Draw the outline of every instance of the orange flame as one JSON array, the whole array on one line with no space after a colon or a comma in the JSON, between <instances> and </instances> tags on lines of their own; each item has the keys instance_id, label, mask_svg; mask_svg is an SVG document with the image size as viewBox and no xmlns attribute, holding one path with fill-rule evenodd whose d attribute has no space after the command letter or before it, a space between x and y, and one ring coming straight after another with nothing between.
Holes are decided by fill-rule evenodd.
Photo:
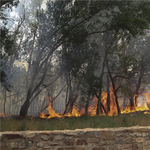
<instances>
[{"instance_id":1,"label":"orange flame","mask_svg":"<svg viewBox=\"0 0 150 150\"><path fill-rule=\"evenodd\" d=\"M135 106L135 107L131 109L130 106L127 106L124 111L123 109L121 112L123 114L125 114L140 111L150 111L150 104L149 106L150 102L150 93L145 93L141 95L145 96L144 97L146 101L147 102L143 102L141 106ZM150 112L144 112L144 114L150 114Z\"/></svg>"},{"instance_id":2,"label":"orange flame","mask_svg":"<svg viewBox=\"0 0 150 150\"><path fill-rule=\"evenodd\" d=\"M77 110L79 109L74 106L73 107L72 112L64 115L57 113L53 109L52 102L52 98L49 98L50 102L49 101L49 105L47 109L48 113L48 115L42 112L40 113L40 117L43 118L48 118L46 119L55 118L72 117L79 117L85 113L85 111L86 110L82 109L79 111ZM145 111L144 114L150 114L149 110L150 112L150 93L144 93L143 95L146 101L143 105L139 107L140 106L135 106L135 107L131 109L129 104L124 110L121 107L121 114L133 113L134 112L141 111ZM114 97L113 92L111 86L110 88L110 111L106 114L109 116L113 116L117 115L117 109L116 105L114 101ZM91 104L88 108L88 115L90 116L94 116L96 115L97 103L98 99L95 97L94 97ZM107 110L107 92L103 92L101 96L101 102L106 110ZM100 115L106 115L103 109L103 113Z\"/></svg>"},{"instance_id":3,"label":"orange flame","mask_svg":"<svg viewBox=\"0 0 150 150\"><path fill-rule=\"evenodd\" d=\"M6 117L6 115L4 113L0 113L0 117Z\"/></svg>"}]
</instances>

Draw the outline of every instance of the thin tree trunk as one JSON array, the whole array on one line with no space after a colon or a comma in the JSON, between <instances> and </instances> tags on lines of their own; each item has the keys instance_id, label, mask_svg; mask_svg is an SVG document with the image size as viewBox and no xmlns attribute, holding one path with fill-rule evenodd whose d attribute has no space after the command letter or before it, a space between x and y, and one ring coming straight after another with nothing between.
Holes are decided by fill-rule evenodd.
<instances>
[{"instance_id":1,"label":"thin tree trunk","mask_svg":"<svg viewBox=\"0 0 150 150\"><path fill-rule=\"evenodd\" d=\"M115 102L116 102L118 114L120 114L121 113L119 103L118 101L117 90L114 90Z\"/></svg>"},{"instance_id":2,"label":"thin tree trunk","mask_svg":"<svg viewBox=\"0 0 150 150\"><path fill-rule=\"evenodd\" d=\"M115 85L115 82L111 74L108 63L107 56L106 54L106 63L108 71L109 76L112 83L113 91L115 99L115 101L117 108L118 115L121 113L119 104L118 100L117 89Z\"/></svg>"},{"instance_id":3,"label":"thin tree trunk","mask_svg":"<svg viewBox=\"0 0 150 150\"><path fill-rule=\"evenodd\" d=\"M132 95L129 99L130 101L130 109L132 110L134 107L134 100Z\"/></svg>"},{"instance_id":4,"label":"thin tree trunk","mask_svg":"<svg viewBox=\"0 0 150 150\"><path fill-rule=\"evenodd\" d=\"M71 113L73 108L73 106L76 100L77 96L75 98L69 99L68 104L67 102L66 108L63 114Z\"/></svg>"},{"instance_id":5,"label":"thin tree trunk","mask_svg":"<svg viewBox=\"0 0 150 150\"><path fill-rule=\"evenodd\" d=\"M123 101L123 111L125 109L126 105L126 96L125 94Z\"/></svg>"},{"instance_id":6,"label":"thin tree trunk","mask_svg":"<svg viewBox=\"0 0 150 150\"><path fill-rule=\"evenodd\" d=\"M106 52L105 52L103 61L102 66L102 68L99 82L99 89L100 87L99 91L99 95L98 99L97 106L96 114L99 115L100 115L100 112L102 115L102 111L101 107L102 109L101 103L101 99L102 87L103 77L105 64Z\"/></svg>"},{"instance_id":7,"label":"thin tree trunk","mask_svg":"<svg viewBox=\"0 0 150 150\"><path fill-rule=\"evenodd\" d=\"M88 94L88 95L85 107L85 115L88 115L88 110L90 98L90 94Z\"/></svg>"},{"instance_id":8,"label":"thin tree trunk","mask_svg":"<svg viewBox=\"0 0 150 150\"><path fill-rule=\"evenodd\" d=\"M109 87L110 89L109 79L109 75L107 75L107 115L110 111L110 92Z\"/></svg>"},{"instance_id":9,"label":"thin tree trunk","mask_svg":"<svg viewBox=\"0 0 150 150\"><path fill-rule=\"evenodd\" d=\"M138 105L138 99L139 95L136 95L135 98L135 107L139 106Z\"/></svg>"},{"instance_id":10,"label":"thin tree trunk","mask_svg":"<svg viewBox=\"0 0 150 150\"><path fill-rule=\"evenodd\" d=\"M134 93L131 88L131 86L129 82L129 79L126 79L126 83L129 90L129 94L128 95L130 103L130 108L131 110L134 109L134 101L133 96L134 98Z\"/></svg>"},{"instance_id":11,"label":"thin tree trunk","mask_svg":"<svg viewBox=\"0 0 150 150\"><path fill-rule=\"evenodd\" d=\"M107 112L103 104L102 103L101 101L101 107L106 115L107 115Z\"/></svg>"},{"instance_id":12,"label":"thin tree trunk","mask_svg":"<svg viewBox=\"0 0 150 150\"><path fill-rule=\"evenodd\" d=\"M6 89L4 89L4 114L6 114L6 108L5 110L6 104Z\"/></svg>"},{"instance_id":13,"label":"thin tree trunk","mask_svg":"<svg viewBox=\"0 0 150 150\"><path fill-rule=\"evenodd\" d=\"M20 117L23 118L27 116L28 109L31 103L30 101L32 97L39 88L43 82L44 81L47 70L47 61L46 64L45 64L43 73L41 79L35 87L34 89L33 86L36 76L37 71L35 71L30 84L27 94L27 97L24 103L21 107L20 112Z\"/></svg>"},{"instance_id":14,"label":"thin tree trunk","mask_svg":"<svg viewBox=\"0 0 150 150\"><path fill-rule=\"evenodd\" d=\"M9 114L12 114L12 100L11 93L9 91L10 101L10 105L9 110Z\"/></svg>"},{"instance_id":15,"label":"thin tree trunk","mask_svg":"<svg viewBox=\"0 0 150 150\"><path fill-rule=\"evenodd\" d=\"M96 115L99 115L103 113L102 110L102 106L101 103L102 105L101 100L101 96L102 90L101 92L102 87L99 92L98 101L97 106Z\"/></svg>"},{"instance_id":16,"label":"thin tree trunk","mask_svg":"<svg viewBox=\"0 0 150 150\"><path fill-rule=\"evenodd\" d=\"M65 105L65 109L64 114L69 113L71 113L75 99L74 97L73 99L72 86L70 77L70 73L69 71L67 76L66 74L67 84L66 98ZM69 92L69 96L68 98L68 94Z\"/></svg>"},{"instance_id":17,"label":"thin tree trunk","mask_svg":"<svg viewBox=\"0 0 150 150\"><path fill-rule=\"evenodd\" d=\"M142 77L143 79L145 67L142 65L141 66L140 73L138 81L135 92L135 106L138 106L138 100L140 87L142 82Z\"/></svg>"},{"instance_id":18,"label":"thin tree trunk","mask_svg":"<svg viewBox=\"0 0 150 150\"><path fill-rule=\"evenodd\" d=\"M102 115L104 110L104 112L107 116L107 112L104 106L100 100L100 105L99 103L100 107L99 113L100 111L100 113L96 115L99 115L101 113ZM99 96L97 95L96 96L99 100ZM102 110L103 108L103 112Z\"/></svg>"},{"instance_id":19,"label":"thin tree trunk","mask_svg":"<svg viewBox=\"0 0 150 150\"><path fill-rule=\"evenodd\" d=\"M66 106L64 113L64 114L69 113L71 113L73 108L73 106L78 96L79 95L73 95L72 91L72 87L69 88L71 88L70 91L72 93L69 93L69 99Z\"/></svg>"},{"instance_id":20,"label":"thin tree trunk","mask_svg":"<svg viewBox=\"0 0 150 150\"><path fill-rule=\"evenodd\" d=\"M19 107L20 106L16 107L16 113L18 116L19 112ZM17 93L17 103L19 100L19 95Z\"/></svg>"},{"instance_id":21,"label":"thin tree trunk","mask_svg":"<svg viewBox=\"0 0 150 150\"><path fill-rule=\"evenodd\" d=\"M30 103L31 93L31 91L32 93L31 88L29 88L28 91L26 100L22 106L21 105L20 113L20 117L24 118L25 116L26 118L28 110Z\"/></svg>"},{"instance_id":22,"label":"thin tree trunk","mask_svg":"<svg viewBox=\"0 0 150 150\"><path fill-rule=\"evenodd\" d=\"M68 87L67 85L66 93L65 106L67 105L68 97Z\"/></svg>"}]
</instances>

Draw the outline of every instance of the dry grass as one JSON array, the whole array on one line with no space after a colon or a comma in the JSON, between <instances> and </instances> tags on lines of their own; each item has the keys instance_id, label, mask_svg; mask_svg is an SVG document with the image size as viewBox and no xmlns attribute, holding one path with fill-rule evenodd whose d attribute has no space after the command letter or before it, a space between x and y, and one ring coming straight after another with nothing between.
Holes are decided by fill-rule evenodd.
<instances>
[{"instance_id":1,"label":"dry grass","mask_svg":"<svg viewBox=\"0 0 150 150\"><path fill-rule=\"evenodd\" d=\"M68 129L73 130L73 129L92 128L107 128L120 127L139 126L150 126L150 115L142 114L127 114L129 115L111 116L113 117L103 116L98 116L90 117L84 116L77 118L65 118L61 119L55 118L47 120L47 119L36 118L32 119L27 118L22 120L16 119L5 118L1 118L1 126L0 130L1 132L6 131L16 131L35 130L61 130Z\"/></svg>"}]
</instances>

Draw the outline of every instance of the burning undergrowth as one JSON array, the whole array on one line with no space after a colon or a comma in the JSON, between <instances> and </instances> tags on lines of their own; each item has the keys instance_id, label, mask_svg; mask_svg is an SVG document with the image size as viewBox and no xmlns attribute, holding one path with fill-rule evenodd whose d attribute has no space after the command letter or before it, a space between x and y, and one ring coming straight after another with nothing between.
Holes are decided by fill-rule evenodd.
<instances>
[{"instance_id":1,"label":"burning undergrowth","mask_svg":"<svg viewBox=\"0 0 150 150\"><path fill-rule=\"evenodd\" d=\"M50 96L49 101L50 99L49 104L47 108L48 113L40 112L39 115L42 118L48 118L46 119L55 118L73 117L79 117L85 114L85 108L83 108L79 110L77 106L73 106L70 112L63 114L65 113L56 113L54 109L53 108L53 101L51 97ZM146 114L150 114L150 106L149 102L150 98L150 93L145 93L141 95L144 97L144 101L142 101L141 105L140 102L135 106L133 108L129 103L124 109L123 106L121 108L120 106L121 114L126 114L140 112ZM109 112L108 110L107 112L108 107L107 102L107 92L103 92L101 98L101 104L103 108L100 114L100 116L117 116L118 114L116 105L114 100L114 96L112 92L110 92ZM97 111L97 106L98 98L96 97L95 96L92 100L91 104L88 107L88 116L96 116L97 114L96 109Z\"/></svg>"}]
</instances>

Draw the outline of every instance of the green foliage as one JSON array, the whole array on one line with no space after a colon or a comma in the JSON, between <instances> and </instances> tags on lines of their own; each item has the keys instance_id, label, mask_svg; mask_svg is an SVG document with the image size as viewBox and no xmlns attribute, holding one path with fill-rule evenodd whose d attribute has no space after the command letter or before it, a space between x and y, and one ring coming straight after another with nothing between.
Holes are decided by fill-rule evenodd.
<instances>
[{"instance_id":1,"label":"green foliage","mask_svg":"<svg viewBox=\"0 0 150 150\"><path fill-rule=\"evenodd\" d=\"M6 26L8 22L7 13L6 15L5 11L8 7L10 10L13 6L17 6L17 5L19 1L10 0L8 1L2 1L0 4L0 10L1 16L0 18L3 23L4 24L0 27L1 31L0 34L1 39L0 44L0 59L2 60L0 64L0 82L1 82L3 87L8 91L10 91L10 87L12 87L8 84L7 80L7 76L5 70L1 69L5 67L5 61L7 60L9 56L14 54L14 50L13 52L12 47L13 47L15 42L9 30ZM3 7L4 6L6 7Z\"/></svg>"},{"instance_id":2,"label":"green foliage","mask_svg":"<svg viewBox=\"0 0 150 150\"><path fill-rule=\"evenodd\" d=\"M13 37L9 34L9 30L6 28L2 28L1 31L1 35L0 33L1 39L1 46L0 57L2 58L3 56L3 59L6 55L6 57L12 55L13 54L12 47L14 44L14 39L11 38Z\"/></svg>"},{"instance_id":3,"label":"green foliage","mask_svg":"<svg viewBox=\"0 0 150 150\"><path fill-rule=\"evenodd\" d=\"M128 2L124 1L122 3L121 1L118 10L115 14L111 24L112 28L117 32L119 32L121 30L127 33L128 36L132 36L134 37L138 34L142 34L144 29L148 29L149 28L150 18L150 2L140 1L135 1L137 2L131 1Z\"/></svg>"},{"instance_id":4,"label":"green foliage","mask_svg":"<svg viewBox=\"0 0 150 150\"><path fill-rule=\"evenodd\" d=\"M0 11L1 15L0 16L1 22L2 20L5 26L7 23L7 18L8 20L7 15L5 11L7 9L11 9L11 11L13 6L16 7L18 5L19 1L20 0L2 0L0 4Z\"/></svg>"},{"instance_id":5,"label":"green foliage","mask_svg":"<svg viewBox=\"0 0 150 150\"><path fill-rule=\"evenodd\" d=\"M127 45L132 37L136 37L136 35L143 34L144 30L149 28L150 18L149 20L150 8L150 3L143 1L107 1L83 1L76 0L73 6L70 0L66 3L60 2L56 3L57 7L62 6L65 8L68 6L68 9L61 9L57 9L55 14L56 20L55 26L56 25L62 26L60 33L65 37L67 42L62 50L62 63L67 69L67 71L71 73L71 76L75 78L79 81L82 93L96 94L101 87L99 87L101 80L94 75L94 71L96 67L96 62L99 61L101 56L95 53L96 46L92 49L88 49L91 46L86 39L91 32L96 33L96 31L101 31L107 34L107 31L111 31L114 39L114 44L119 38L122 40L126 40ZM133 55L122 56L121 52L123 47L119 47L117 43L112 50L109 50L109 57L116 57L115 63L113 63L112 68L113 72L122 75L126 71L126 76L130 78L135 76L139 68L140 61ZM84 20L78 27L73 25L79 24L80 21ZM104 23L103 18L108 19L108 21ZM117 50L117 56L116 52L115 47ZM96 54L99 58L94 55ZM70 14L67 13L70 12Z\"/></svg>"},{"instance_id":6,"label":"green foliage","mask_svg":"<svg viewBox=\"0 0 150 150\"><path fill-rule=\"evenodd\" d=\"M26 38L20 46L22 54L28 58L31 54L33 59L29 65L34 68L35 78L33 75L33 81L37 86L34 91L34 86L31 84L31 90L33 93L40 89L45 80L45 77L52 72L48 72L51 68L51 63L53 59L53 54L56 55L55 59L60 60L53 66L60 70L64 70L63 75L67 73L69 80L74 80L74 84L78 85L76 89L81 91L87 97L88 94L95 95L101 88L103 81L94 75L94 72L99 66L98 62L101 62L104 52L108 50L108 57L112 72L121 75L126 71L126 76L133 77L137 72L139 63L133 55L122 56L121 52L125 45L118 46L119 40L124 41L128 44L131 38L143 33L144 30L149 28L150 18L150 3L145 1L107 1L101 0L91 1L87 0L83 1L79 0L57 0L53 1L49 0L47 3L47 10L42 10L37 12L37 19L28 25L29 34L24 37ZM3 52L7 57L15 53L11 49L15 42L19 41L21 37L18 37L18 41L13 41L12 37L8 30L5 26L1 32ZM98 43L96 40L90 43L88 39L92 34L96 34L100 37L97 39L104 38L102 43ZM111 33L110 37L105 38L105 34L110 33ZM4 23L7 23L6 16L3 16ZM0 55L4 56L1 50ZM37 80L41 79L38 85ZM29 100L33 96L28 96ZM111 40L114 41L111 46ZM34 34L36 38L32 38ZM136 69L136 71L132 70Z\"/></svg>"},{"instance_id":7,"label":"green foliage","mask_svg":"<svg viewBox=\"0 0 150 150\"><path fill-rule=\"evenodd\" d=\"M7 5L7 7L12 7L13 4L13 6L17 6L17 5L19 1L17 0L2 0L0 4L0 9L5 5Z\"/></svg>"}]
</instances>

